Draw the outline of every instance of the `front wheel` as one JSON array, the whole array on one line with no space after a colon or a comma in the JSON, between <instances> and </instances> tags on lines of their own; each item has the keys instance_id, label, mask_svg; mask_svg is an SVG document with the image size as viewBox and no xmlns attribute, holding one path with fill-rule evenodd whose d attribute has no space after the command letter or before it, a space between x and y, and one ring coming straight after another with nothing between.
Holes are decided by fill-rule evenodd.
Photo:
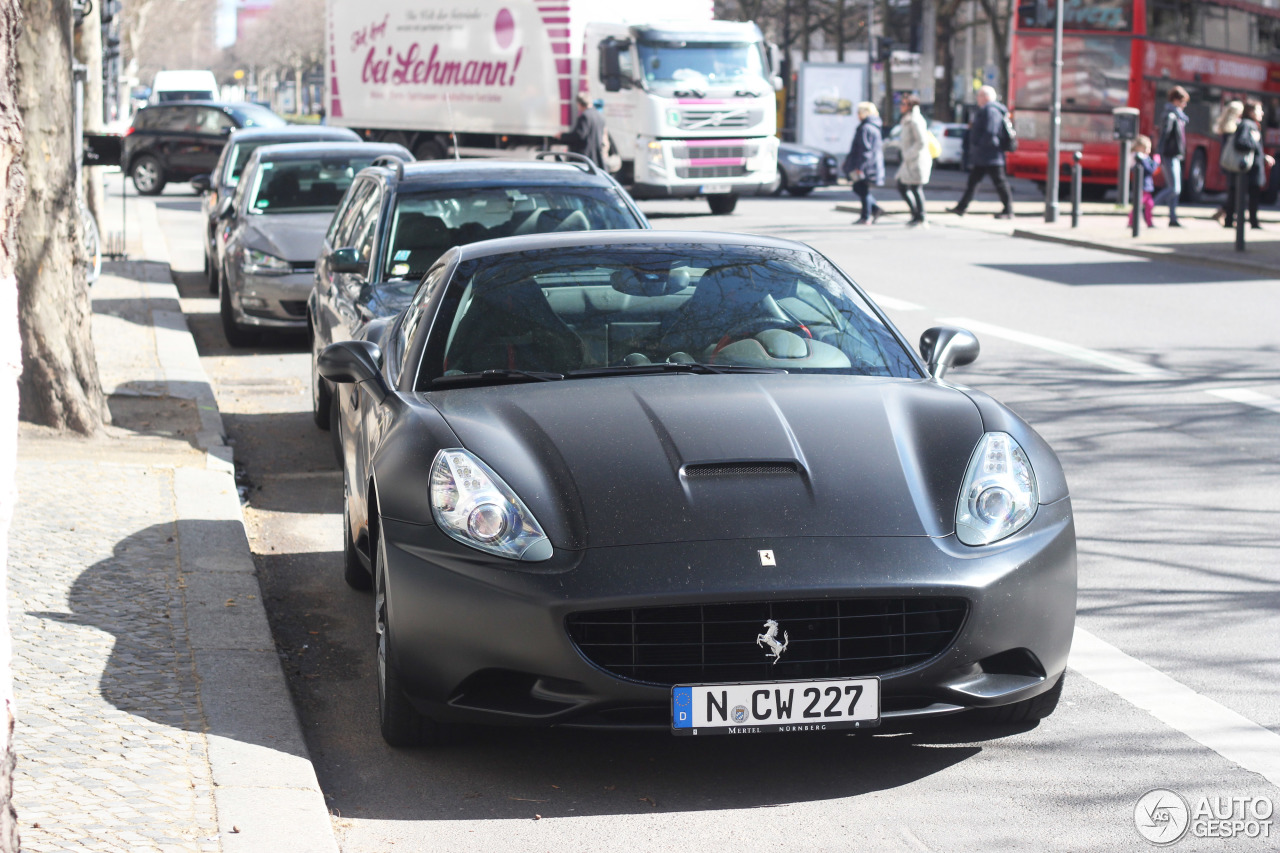
<instances>
[{"instance_id":1,"label":"front wheel","mask_svg":"<svg viewBox=\"0 0 1280 853\"><path fill-rule=\"evenodd\" d=\"M327 382L318 372L319 344L313 325L310 330L311 334L311 384L313 411L313 420L316 426L323 431L329 431L331 427L333 400L332 391Z\"/></svg>"},{"instance_id":2,"label":"front wheel","mask_svg":"<svg viewBox=\"0 0 1280 853\"><path fill-rule=\"evenodd\" d=\"M382 737L392 747L426 746L434 744L438 738L439 730L435 723L417 712L405 694L403 681L390 653L390 636L385 579L386 549L384 537L379 536L375 549L375 626L377 646L377 675L379 726Z\"/></svg>"},{"instance_id":3,"label":"front wheel","mask_svg":"<svg viewBox=\"0 0 1280 853\"><path fill-rule=\"evenodd\" d=\"M139 158L133 165L130 171L130 175L137 192L143 195L157 195L162 191L166 183L162 165L158 159L148 154Z\"/></svg>"},{"instance_id":4,"label":"front wheel","mask_svg":"<svg viewBox=\"0 0 1280 853\"><path fill-rule=\"evenodd\" d=\"M712 214L719 215L724 215L731 214L736 207L738 196L735 194L715 194L706 197Z\"/></svg>"},{"instance_id":5,"label":"front wheel","mask_svg":"<svg viewBox=\"0 0 1280 853\"><path fill-rule=\"evenodd\" d=\"M219 293L219 284L218 267L216 261L212 260L205 253L204 260L204 270L210 294L215 295Z\"/></svg>"},{"instance_id":6,"label":"front wheel","mask_svg":"<svg viewBox=\"0 0 1280 853\"><path fill-rule=\"evenodd\" d=\"M1192 203L1197 203L1203 200L1204 194L1207 169L1207 153L1201 148L1196 150L1192 157L1188 171L1182 188L1181 201Z\"/></svg>"},{"instance_id":7,"label":"front wheel","mask_svg":"<svg viewBox=\"0 0 1280 853\"><path fill-rule=\"evenodd\" d=\"M239 348L249 347L257 343L258 338L256 333L240 325L236 319L231 301L229 281L225 274L222 277L222 285L220 289L220 316L223 330L227 341L232 347Z\"/></svg>"}]
</instances>

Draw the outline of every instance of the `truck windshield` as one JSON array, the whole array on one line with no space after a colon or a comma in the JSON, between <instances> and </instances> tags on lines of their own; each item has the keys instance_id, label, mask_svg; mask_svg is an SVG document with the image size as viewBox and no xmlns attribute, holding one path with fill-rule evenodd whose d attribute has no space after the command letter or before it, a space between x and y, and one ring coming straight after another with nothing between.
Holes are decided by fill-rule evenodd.
<instances>
[{"instance_id":1,"label":"truck windshield","mask_svg":"<svg viewBox=\"0 0 1280 853\"><path fill-rule=\"evenodd\" d=\"M645 82L711 86L763 80L764 76L761 54L757 44L750 42L735 43L713 42L702 43L686 42L642 41L637 44Z\"/></svg>"}]
</instances>

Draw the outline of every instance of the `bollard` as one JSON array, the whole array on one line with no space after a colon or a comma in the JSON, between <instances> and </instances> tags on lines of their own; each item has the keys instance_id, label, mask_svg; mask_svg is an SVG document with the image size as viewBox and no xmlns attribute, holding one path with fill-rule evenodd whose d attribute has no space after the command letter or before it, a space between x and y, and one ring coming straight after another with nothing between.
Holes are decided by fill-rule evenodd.
<instances>
[{"instance_id":1,"label":"bollard","mask_svg":"<svg viewBox=\"0 0 1280 853\"><path fill-rule=\"evenodd\" d=\"M1142 215L1143 181L1143 169L1135 162L1131 167L1131 174L1132 178L1130 182L1132 201L1132 236L1136 238L1139 234Z\"/></svg>"},{"instance_id":2,"label":"bollard","mask_svg":"<svg viewBox=\"0 0 1280 853\"><path fill-rule=\"evenodd\" d=\"M1072 202L1071 227L1075 228L1079 226L1080 211L1082 196L1082 169L1081 164L1082 154L1079 150L1073 153L1072 178Z\"/></svg>"},{"instance_id":3,"label":"bollard","mask_svg":"<svg viewBox=\"0 0 1280 853\"><path fill-rule=\"evenodd\" d=\"M1234 214L1236 227L1235 244L1236 251L1245 252L1245 222L1246 200L1248 189L1247 185L1248 171L1243 171L1236 174L1236 209Z\"/></svg>"}]
</instances>

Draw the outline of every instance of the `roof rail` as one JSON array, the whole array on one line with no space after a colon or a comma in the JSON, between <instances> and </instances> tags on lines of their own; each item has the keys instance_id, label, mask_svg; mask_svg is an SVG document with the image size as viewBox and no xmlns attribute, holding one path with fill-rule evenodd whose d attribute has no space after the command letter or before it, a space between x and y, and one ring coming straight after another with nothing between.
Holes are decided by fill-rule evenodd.
<instances>
[{"instance_id":1,"label":"roof rail","mask_svg":"<svg viewBox=\"0 0 1280 853\"><path fill-rule=\"evenodd\" d=\"M597 164L590 158L581 154L570 152L545 150L535 153L535 159L569 163L581 167L590 174L601 174Z\"/></svg>"},{"instance_id":2,"label":"roof rail","mask_svg":"<svg viewBox=\"0 0 1280 853\"><path fill-rule=\"evenodd\" d=\"M395 169L397 181L403 180L404 174L404 160L396 154L385 154L377 157L372 161L371 166L382 166Z\"/></svg>"}]
</instances>

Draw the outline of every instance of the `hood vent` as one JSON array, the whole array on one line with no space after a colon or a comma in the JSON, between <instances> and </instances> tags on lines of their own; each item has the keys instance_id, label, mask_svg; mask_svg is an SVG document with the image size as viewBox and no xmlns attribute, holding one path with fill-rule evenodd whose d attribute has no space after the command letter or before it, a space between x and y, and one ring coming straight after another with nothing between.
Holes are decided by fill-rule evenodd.
<instances>
[{"instance_id":1,"label":"hood vent","mask_svg":"<svg viewBox=\"0 0 1280 853\"><path fill-rule=\"evenodd\" d=\"M746 477L784 475L798 475L801 471L795 462L734 462L732 463L707 463L687 465L683 467L683 476L688 480L733 477Z\"/></svg>"}]
</instances>

